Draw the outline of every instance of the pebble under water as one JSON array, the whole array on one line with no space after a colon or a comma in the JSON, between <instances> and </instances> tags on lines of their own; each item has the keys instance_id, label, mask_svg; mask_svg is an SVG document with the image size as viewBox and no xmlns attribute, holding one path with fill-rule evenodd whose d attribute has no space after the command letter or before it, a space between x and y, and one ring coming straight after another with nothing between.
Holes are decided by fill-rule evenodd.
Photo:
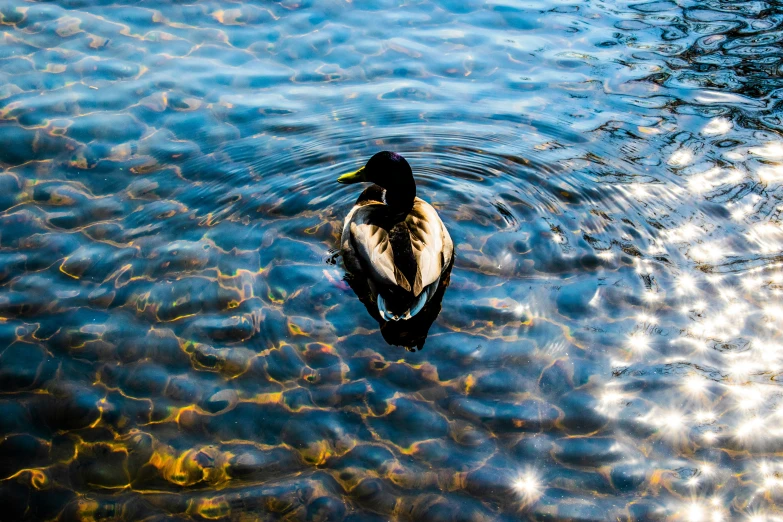
<instances>
[{"instance_id":1,"label":"pebble under water","mask_svg":"<svg viewBox=\"0 0 783 522\"><path fill-rule=\"evenodd\" d=\"M0 11L0 520L221 520L360 521L665 520L695 522L783 520L783 50L783 7L778 1L456 0L331 0L229 1L3 0ZM338 250L342 221L362 189L335 181L382 149L401 153L411 162L421 197L435 206L454 239L456 256L448 287L437 298L410 352L372 316L347 281Z\"/></svg>"}]
</instances>

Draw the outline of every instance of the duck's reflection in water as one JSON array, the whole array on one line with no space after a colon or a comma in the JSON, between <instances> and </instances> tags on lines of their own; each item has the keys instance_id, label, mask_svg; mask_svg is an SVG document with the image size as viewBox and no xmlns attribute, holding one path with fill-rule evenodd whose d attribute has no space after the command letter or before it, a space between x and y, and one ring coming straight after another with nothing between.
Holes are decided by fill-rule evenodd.
<instances>
[{"instance_id":1,"label":"duck's reflection in water","mask_svg":"<svg viewBox=\"0 0 783 522\"><path fill-rule=\"evenodd\" d=\"M425 343L430 328L440 313L445 292L450 283L450 277L453 266L453 258L450 264L443 273L437 290L433 296L419 313L407 320L393 321L385 321L380 315L377 304L372 297L372 293L365 278L346 273L346 281L364 305L369 313L379 324L381 333L386 342L392 345L405 347L409 351L421 350Z\"/></svg>"}]
</instances>

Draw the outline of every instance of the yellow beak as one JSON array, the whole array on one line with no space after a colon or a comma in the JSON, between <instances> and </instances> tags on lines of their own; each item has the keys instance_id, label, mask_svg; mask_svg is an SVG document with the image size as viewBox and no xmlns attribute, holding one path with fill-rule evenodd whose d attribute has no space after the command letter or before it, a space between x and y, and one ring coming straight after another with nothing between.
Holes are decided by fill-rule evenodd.
<instances>
[{"instance_id":1,"label":"yellow beak","mask_svg":"<svg viewBox=\"0 0 783 522\"><path fill-rule=\"evenodd\" d=\"M365 175L365 166L355 171L344 174L337 179L338 183L349 184L367 181Z\"/></svg>"}]
</instances>

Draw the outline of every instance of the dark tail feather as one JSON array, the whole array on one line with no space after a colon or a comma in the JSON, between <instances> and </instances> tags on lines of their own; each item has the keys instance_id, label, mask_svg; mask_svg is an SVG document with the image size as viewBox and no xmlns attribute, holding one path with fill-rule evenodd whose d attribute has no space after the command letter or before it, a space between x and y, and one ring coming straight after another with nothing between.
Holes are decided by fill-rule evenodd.
<instances>
[{"instance_id":1,"label":"dark tail feather","mask_svg":"<svg viewBox=\"0 0 783 522\"><path fill-rule=\"evenodd\" d=\"M421 311L434 294L437 289L440 282L440 277L436 281L424 288L420 295L411 298L409 297L404 301L405 305L401 303L401 296L397 296L392 293L387 300L380 291L378 294L377 299L378 310L381 316L385 321L392 321L407 320L414 316Z\"/></svg>"}]
</instances>

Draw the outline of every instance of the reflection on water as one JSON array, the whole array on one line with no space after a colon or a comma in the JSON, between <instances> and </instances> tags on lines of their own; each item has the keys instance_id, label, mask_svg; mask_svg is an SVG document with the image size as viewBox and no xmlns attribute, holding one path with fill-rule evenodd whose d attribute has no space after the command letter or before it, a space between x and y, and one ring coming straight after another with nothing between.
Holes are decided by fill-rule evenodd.
<instances>
[{"instance_id":1,"label":"reflection on water","mask_svg":"<svg viewBox=\"0 0 783 522\"><path fill-rule=\"evenodd\" d=\"M275 519L302 520L773 520L783 516L783 461L781 457L783 330L783 146L781 112L781 7L775 2L414 1L354 2L90 2L79 0L44 3L11 0L0 5L0 502L2 520ZM458 248L451 280L421 351L407 352L369 315L334 260L342 221L357 194L334 184L334 176L384 148L402 153L413 167L421 195L434 204Z\"/></svg>"},{"instance_id":2,"label":"reflection on water","mask_svg":"<svg viewBox=\"0 0 783 522\"><path fill-rule=\"evenodd\" d=\"M441 276L440 281L437 289L429 301L420 312L408 320L400 321L387 321L382 318L379 312L377 303L373 301L371 291L366 281L360 277L347 277L346 280L364 305L370 315L378 322L381 334L388 344L404 347L410 351L422 350L431 326L438 316L442 308L442 303L445 291L450 282L450 277L453 266L452 261Z\"/></svg>"}]
</instances>

